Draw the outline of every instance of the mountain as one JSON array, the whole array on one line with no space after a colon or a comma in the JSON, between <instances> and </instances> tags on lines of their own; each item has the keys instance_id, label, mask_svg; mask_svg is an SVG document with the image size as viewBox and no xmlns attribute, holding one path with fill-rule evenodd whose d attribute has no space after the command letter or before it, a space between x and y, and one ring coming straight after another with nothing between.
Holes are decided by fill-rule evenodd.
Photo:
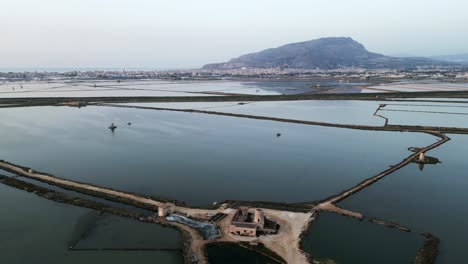
<instances>
[{"instance_id":1,"label":"mountain","mask_svg":"<svg viewBox=\"0 0 468 264\"><path fill-rule=\"evenodd\" d=\"M465 54L446 55L440 56L431 56L430 58L438 60L440 60L457 63L468 65L468 53L463 53Z\"/></svg>"},{"instance_id":2,"label":"mountain","mask_svg":"<svg viewBox=\"0 0 468 264\"><path fill-rule=\"evenodd\" d=\"M341 37L331 37L296 43L289 44L276 48L267 49L256 53L247 54L223 63L207 64L202 67L206 70L214 70L248 68L272 68L276 67L289 68L314 69L316 68L325 69L332 69L344 67L359 67L372 69L381 68L413 68L418 66L437 65L447 65L451 63L434 60L429 58L421 58L417 57L405 58L392 57L370 52L361 44L351 38Z\"/></svg>"}]
</instances>

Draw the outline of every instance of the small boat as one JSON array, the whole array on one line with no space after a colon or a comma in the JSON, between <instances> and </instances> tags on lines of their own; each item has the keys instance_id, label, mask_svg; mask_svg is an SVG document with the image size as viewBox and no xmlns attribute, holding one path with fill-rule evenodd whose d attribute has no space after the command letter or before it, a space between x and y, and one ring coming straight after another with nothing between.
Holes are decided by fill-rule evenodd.
<instances>
[{"instance_id":1,"label":"small boat","mask_svg":"<svg viewBox=\"0 0 468 264\"><path fill-rule=\"evenodd\" d=\"M110 130L113 131L118 127L113 123L111 123L111 125L109 127Z\"/></svg>"}]
</instances>

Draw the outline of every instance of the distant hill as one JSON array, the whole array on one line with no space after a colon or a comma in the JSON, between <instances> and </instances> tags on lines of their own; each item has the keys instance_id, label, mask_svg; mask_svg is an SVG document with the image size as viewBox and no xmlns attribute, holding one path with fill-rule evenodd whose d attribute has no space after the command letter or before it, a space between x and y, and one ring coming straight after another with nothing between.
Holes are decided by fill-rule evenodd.
<instances>
[{"instance_id":1,"label":"distant hill","mask_svg":"<svg viewBox=\"0 0 468 264\"><path fill-rule=\"evenodd\" d=\"M436 65L449 65L450 63L427 58L411 57L402 58L392 57L370 52L361 44L351 38L341 37L331 37L296 43L289 44L276 48L271 48L255 53L247 54L223 63L207 64L202 69L211 70L249 68L271 68L275 67L290 68L313 69L317 68L326 69L332 69L344 67L359 67L372 69L381 68L411 68L419 66Z\"/></svg>"},{"instance_id":2,"label":"distant hill","mask_svg":"<svg viewBox=\"0 0 468 264\"><path fill-rule=\"evenodd\" d=\"M451 62L464 64L468 65L468 53L463 53L465 54L446 55L440 56L431 56L430 58L438 60L441 60Z\"/></svg>"}]
</instances>

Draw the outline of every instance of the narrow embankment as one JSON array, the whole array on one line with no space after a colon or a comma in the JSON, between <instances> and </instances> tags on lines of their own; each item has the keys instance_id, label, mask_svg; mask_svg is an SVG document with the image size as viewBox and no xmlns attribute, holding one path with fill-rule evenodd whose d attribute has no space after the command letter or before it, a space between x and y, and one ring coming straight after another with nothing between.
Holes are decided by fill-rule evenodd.
<instances>
[{"instance_id":1,"label":"narrow embankment","mask_svg":"<svg viewBox=\"0 0 468 264\"><path fill-rule=\"evenodd\" d=\"M214 96L123 96L101 97L48 97L26 98L16 97L18 98L0 98L0 104L20 104L25 106L30 105L51 105L63 103L71 101L108 103L151 102L218 102L251 101L282 101L305 100L368 100L372 101L391 100L397 100L401 98L468 98L468 91L432 91L430 92L400 92L378 93L333 93L325 94L321 93L313 94L274 95L248 95ZM466 103L466 101L459 100L462 103Z\"/></svg>"},{"instance_id":2,"label":"narrow embankment","mask_svg":"<svg viewBox=\"0 0 468 264\"><path fill-rule=\"evenodd\" d=\"M431 264L435 263L437 258L438 252L438 246L440 241L440 239L431 234L427 233L422 235L425 237L425 242L421 248L418 252L412 263L415 264Z\"/></svg>"},{"instance_id":3,"label":"narrow embankment","mask_svg":"<svg viewBox=\"0 0 468 264\"><path fill-rule=\"evenodd\" d=\"M152 210L157 210L158 207L166 205L166 201L158 201L150 198L144 197L134 194L91 185L92 184L81 183L69 180L59 178L42 173L35 172L31 169L29 169L3 161L0 161L0 169L28 178L57 186L62 188L79 192L84 194L118 202L123 203L142 208Z\"/></svg>"},{"instance_id":4,"label":"narrow embankment","mask_svg":"<svg viewBox=\"0 0 468 264\"><path fill-rule=\"evenodd\" d=\"M419 153L424 153L435 148L436 148L450 140L446 135L439 132L425 132L431 134L440 138L440 140L424 148L420 149L413 154L404 159L403 161L395 165L375 176L365 180L352 188L341 193L324 200L317 205L313 207L316 210L323 211L327 211L343 215L360 219L364 219L364 216L360 213L346 210L335 205L337 203L356 193L409 164L421 154ZM422 248L418 252L413 261L414 264L430 264L434 263L438 253L438 248L439 240L431 234L422 234L426 239ZM369 221L373 223L386 226L390 228L395 228L404 232L412 232L409 228L397 224L374 218L369 218Z\"/></svg>"},{"instance_id":5,"label":"narrow embankment","mask_svg":"<svg viewBox=\"0 0 468 264\"><path fill-rule=\"evenodd\" d=\"M168 222L163 219L156 218L139 213L131 211L127 209L106 204L83 198L70 195L52 190L27 182L16 179L17 178L0 175L0 183L21 190L33 193L43 198L57 202L95 210L123 217L127 217L136 220L151 223L156 223L165 226L178 229L181 232L185 242L182 249L185 263L197 263L192 261L194 259L198 259L200 263L205 263L204 260L203 252L193 250L191 241L198 236L196 232L185 226L178 224L179 223ZM70 250L74 249L72 243Z\"/></svg>"},{"instance_id":6,"label":"narrow embankment","mask_svg":"<svg viewBox=\"0 0 468 264\"><path fill-rule=\"evenodd\" d=\"M402 168L409 164L421 154L419 153L425 153L430 150L436 148L450 140L450 138L440 132L430 131L429 133L442 139L426 147L421 149L413 154L409 156L399 163L390 167L390 168L370 178L363 181L352 188L348 190L346 190L339 194L331 197L323 201L322 203L329 203L334 204L341 201L346 198L354 194L371 185L385 177Z\"/></svg>"},{"instance_id":7,"label":"narrow embankment","mask_svg":"<svg viewBox=\"0 0 468 264\"><path fill-rule=\"evenodd\" d=\"M145 215L140 213L134 212L124 208L117 207L110 205L87 199L70 195L52 190L26 182L16 179L16 178L0 175L0 183L17 189L35 193L37 195L43 198L61 203L71 204L75 206L87 208L100 211L119 216L127 217L142 221L147 220Z\"/></svg>"},{"instance_id":8,"label":"narrow embankment","mask_svg":"<svg viewBox=\"0 0 468 264\"><path fill-rule=\"evenodd\" d=\"M114 104L106 104L98 103L93 105L102 106L124 108L128 108L152 110L180 112L204 114L233 117L250 119L271 121L289 123L330 127L352 129L374 131L394 131L417 132L431 132L436 131L441 133L462 134L468 134L468 128L445 127L425 126L394 125L376 126L363 125L341 124L311 121L291 119L274 117L242 114L230 113L213 111L190 109L180 109L156 107L126 105Z\"/></svg>"},{"instance_id":9,"label":"narrow embankment","mask_svg":"<svg viewBox=\"0 0 468 264\"><path fill-rule=\"evenodd\" d=\"M311 203L314 210L325 211L336 213L343 215L361 219L364 217L361 213L355 212L350 211L336 206L336 202L337 203L356 193L373 184L396 171L408 165L422 153L424 153L437 147L449 141L451 139L442 133L433 131L423 131L441 139L425 148L420 149L397 164L392 166L388 169L372 177L361 182L355 186L338 194L314 204L315 203ZM421 131L413 131L416 132L423 132Z\"/></svg>"}]
</instances>

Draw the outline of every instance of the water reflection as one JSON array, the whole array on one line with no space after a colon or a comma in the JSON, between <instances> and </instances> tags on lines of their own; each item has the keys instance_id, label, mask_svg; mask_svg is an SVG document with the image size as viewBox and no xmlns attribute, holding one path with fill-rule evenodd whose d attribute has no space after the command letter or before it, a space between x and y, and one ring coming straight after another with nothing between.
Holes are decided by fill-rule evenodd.
<instances>
[{"instance_id":1,"label":"water reflection","mask_svg":"<svg viewBox=\"0 0 468 264\"><path fill-rule=\"evenodd\" d=\"M407 233L376 224L371 223L367 221L361 221L347 217L331 213L320 213L320 215L303 241L303 247L314 259L320 263L340 263L381 264L410 263L423 243L423 239L420 235L412 233Z\"/></svg>"},{"instance_id":2,"label":"water reflection","mask_svg":"<svg viewBox=\"0 0 468 264\"><path fill-rule=\"evenodd\" d=\"M340 203L339 206L350 210L362 212L367 215L399 223L419 232L429 232L440 238L439 254L437 258L437 264L465 263L468 258L468 253L465 249L468 242L468 229L464 228L468 217L468 208L466 204L468 197L468 180L466 172L467 167L465 154L468 146L468 137L463 135L448 135L452 140L435 149L428 152L429 155L441 158L444 161L421 172L424 177L414 177L415 172L412 166L406 167Z\"/></svg>"},{"instance_id":3,"label":"water reflection","mask_svg":"<svg viewBox=\"0 0 468 264\"><path fill-rule=\"evenodd\" d=\"M0 227L0 241L1 263L15 264L32 263L37 263L38 259L43 263L57 264L61 263L80 264L84 263L95 264L109 263L122 264L132 263L137 259L142 262L150 262L156 259L161 263L174 264L179 264L183 262L181 251L69 251L69 246L78 240L86 230L90 230L86 237L80 241L79 246L88 246L92 248L99 248L103 247L114 248L123 246L133 248L140 246L145 242L147 247L168 247L173 248L174 245L181 245L181 239L176 230L138 222L128 219L110 217L95 221L99 214L87 209L72 206L53 202L39 197L34 194L14 189L0 184Z\"/></svg>"},{"instance_id":4,"label":"water reflection","mask_svg":"<svg viewBox=\"0 0 468 264\"><path fill-rule=\"evenodd\" d=\"M225 245L211 245L207 246L208 263L213 264L269 264L277 264L279 263L269 258L258 253L244 248L239 246L227 244Z\"/></svg>"},{"instance_id":5,"label":"water reflection","mask_svg":"<svg viewBox=\"0 0 468 264\"><path fill-rule=\"evenodd\" d=\"M81 109L74 108L38 107L1 110L2 116L0 144L0 157L5 160L30 167L60 177L121 190L159 196L184 201L191 205L205 206L228 199L235 200L254 200L288 202L298 202L320 200L340 192L373 175L379 173L382 169L408 155L407 147L411 145L424 146L434 142L434 137L426 134L361 131L331 128L207 115L135 109L123 109L89 106ZM119 130L111 137L106 129L111 119ZM342 166L335 166L338 159ZM120 125L132 122L132 126Z\"/></svg>"}]
</instances>

